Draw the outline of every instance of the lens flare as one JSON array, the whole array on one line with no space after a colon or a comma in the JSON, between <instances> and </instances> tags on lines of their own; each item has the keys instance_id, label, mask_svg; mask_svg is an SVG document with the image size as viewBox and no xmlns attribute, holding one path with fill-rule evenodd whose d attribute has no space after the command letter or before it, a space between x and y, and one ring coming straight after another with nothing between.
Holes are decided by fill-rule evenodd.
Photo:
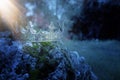
<instances>
[{"instance_id":1,"label":"lens flare","mask_svg":"<svg viewBox=\"0 0 120 80\"><path fill-rule=\"evenodd\" d=\"M15 25L19 23L21 14L20 9L20 7L18 3L16 2L18 1L12 0L0 0L0 16L2 19L9 27L12 31L16 32L16 26ZM17 25L17 27L18 27L18 26Z\"/></svg>"}]
</instances>

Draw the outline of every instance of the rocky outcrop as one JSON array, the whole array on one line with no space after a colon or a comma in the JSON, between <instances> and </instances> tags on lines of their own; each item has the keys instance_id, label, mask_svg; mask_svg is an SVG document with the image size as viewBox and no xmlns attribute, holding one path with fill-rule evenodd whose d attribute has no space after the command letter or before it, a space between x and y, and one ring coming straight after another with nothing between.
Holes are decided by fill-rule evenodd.
<instances>
[{"instance_id":1,"label":"rocky outcrop","mask_svg":"<svg viewBox=\"0 0 120 80\"><path fill-rule=\"evenodd\" d=\"M9 37L12 34L5 32L4 33L0 33L0 80L38 80L76 80L97 80L97 78L90 68L90 66L85 63L85 59L84 57L80 57L78 52L74 51L68 51L59 47L55 46L56 43L54 42L50 42L32 43L32 46L24 44L21 44L21 42L13 40Z\"/></svg>"},{"instance_id":2,"label":"rocky outcrop","mask_svg":"<svg viewBox=\"0 0 120 80\"><path fill-rule=\"evenodd\" d=\"M10 32L0 32L0 80L25 80L29 78L28 69L28 68L33 69L34 69L35 65L36 59L32 57L28 54L23 53L18 46L20 46L19 44L21 43L17 41L13 41L10 36L11 36Z\"/></svg>"}]
</instances>

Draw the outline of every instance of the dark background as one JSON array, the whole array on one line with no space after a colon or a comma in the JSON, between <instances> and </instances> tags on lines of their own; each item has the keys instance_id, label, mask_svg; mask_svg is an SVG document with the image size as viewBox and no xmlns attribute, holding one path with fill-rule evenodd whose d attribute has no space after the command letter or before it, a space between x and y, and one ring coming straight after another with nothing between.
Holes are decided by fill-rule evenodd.
<instances>
[{"instance_id":1,"label":"dark background","mask_svg":"<svg viewBox=\"0 0 120 80\"><path fill-rule=\"evenodd\" d=\"M103 40L112 39L120 40L120 2L119 0L113 1L115 0L110 0L103 2L98 2L98 0L85 0L84 3L82 14L83 15L77 16L75 16L71 19L75 21L70 31L68 32L71 33L72 33L78 37L76 38L80 40L89 39L99 39ZM72 38L74 38L73 34L71 37Z\"/></svg>"}]
</instances>

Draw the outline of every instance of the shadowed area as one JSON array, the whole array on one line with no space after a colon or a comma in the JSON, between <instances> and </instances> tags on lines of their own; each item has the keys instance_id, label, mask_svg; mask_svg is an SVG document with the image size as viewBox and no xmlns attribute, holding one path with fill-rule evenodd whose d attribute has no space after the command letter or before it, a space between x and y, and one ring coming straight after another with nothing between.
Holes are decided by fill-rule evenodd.
<instances>
[{"instance_id":1,"label":"shadowed area","mask_svg":"<svg viewBox=\"0 0 120 80\"><path fill-rule=\"evenodd\" d=\"M88 41L75 41L67 40L65 43L65 44L69 50L75 50L79 52L81 56L84 56L85 57L87 62L92 66L93 72L94 70L97 76L98 76L100 80L119 80L120 76L120 61L119 63L120 59L120 42L115 40L103 41L94 40Z\"/></svg>"}]
</instances>

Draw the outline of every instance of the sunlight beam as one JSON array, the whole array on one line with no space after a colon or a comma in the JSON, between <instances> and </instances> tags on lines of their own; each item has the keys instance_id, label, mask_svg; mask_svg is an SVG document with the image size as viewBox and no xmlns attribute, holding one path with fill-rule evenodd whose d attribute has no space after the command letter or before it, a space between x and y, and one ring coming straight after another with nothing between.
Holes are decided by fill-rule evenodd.
<instances>
[{"instance_id":1,"label":"sunlight beam","mask_svg":"<svg viewBox=\"0 0 120 80\"><path fill-rule=\"evenodd\" d=\"M16 26L15 26L18 22L19 24L19 18L20 20L21 13L19 9L20 6L17 4L16 0L0 0L0 16L4 22L8 25L11 30L15 32L16 30Z\"/></svg>"}]
</instances>

